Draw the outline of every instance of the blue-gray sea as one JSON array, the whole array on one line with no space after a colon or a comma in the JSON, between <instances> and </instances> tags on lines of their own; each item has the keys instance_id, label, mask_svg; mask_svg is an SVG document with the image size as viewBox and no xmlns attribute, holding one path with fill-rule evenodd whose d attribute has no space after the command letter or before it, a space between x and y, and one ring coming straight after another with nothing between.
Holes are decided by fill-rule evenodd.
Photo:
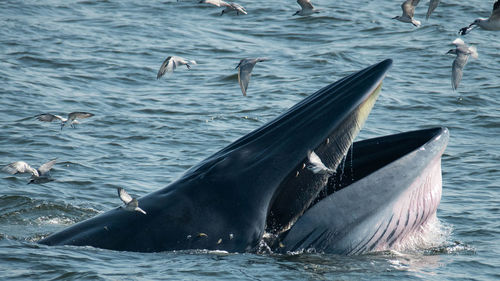
<instances>
[{"instance_id":1,"label":"blue-gray sea","mask_svg":"<svg viewBox=\"0 0 500 281\"><path fill-rule=\"evenodd\" d=\"M3 1L0 6L0 166L22 159L35 167L57 156L58 162L51 172L56 181L38 185L27 185L29 175L0 175L0 279L83 280L140 280L163 279L186 280L402 280L500 280L500 32L477 29L462 37L466 43L477 46L479 59L469 59L458 91L452 91L450 76L454 55L444 55L450 49L459 29L479 17L489 17L494 0L442 1L429 20L425 20L428 1L421 1L414 16L423 23L419 29L391 18L401 14L400 1L312 1L321 12L308 17L291 16L299 7L294 0L259 1L239 0L249 15L220 14L221 8L200 4L196 1L89 0ZM121 186L135 196L141 196L164 187L183 174L185 170L242 136L264 124L318 89L347 75L387 58L395 61L384 83L381 95L357 140L433 126L447 126L452 136L443 158L443 195L437 214L444 239L433 246L352 256L303 253L290 255L235 253L226 254L203 251L144 253L110 251L88 247L49 247L35 243L41 238L122 204L116 194L116 187ZM37 121L33 116L47 112L63 115L73 111L87 111L96 114L74 129ZM269 57L254 68L246 98L240 93L235 66L244 57ZM199 62L190 69L183 67L157 81L156 74L164 59L172 54Z\"/></svg>"}]
</instances>

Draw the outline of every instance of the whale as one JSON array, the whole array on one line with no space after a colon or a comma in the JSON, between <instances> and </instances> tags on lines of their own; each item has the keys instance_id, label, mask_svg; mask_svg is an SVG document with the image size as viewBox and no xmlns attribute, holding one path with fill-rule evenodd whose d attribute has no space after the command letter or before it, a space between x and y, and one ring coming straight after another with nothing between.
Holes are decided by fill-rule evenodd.
<instances>
[{"instance_id":1,"label":"whale","mask_svg":"<svg viewBox=\"0 0 500 281\"><path fill-rule=\"evenodd\" d=\"M94 247L122 251L150 252L201 249L235 252L257 252L265 247L277 252L297 251L314 248L324 252L353 254L382 249L402 240L435 215L441 192L440 158L449 135L446 127L406 133L353 143L380 93L382 82L392 64L392 60L387 59L345 77L310 95L268 123L244 136L189 169L179 178L164 188L139 198L137 203L147 214L125 211L119 207L77 223L37 241L41 244L53 246L69 245ZM315 152L327 167L336 172L332 174L317 174L306 168L311 151Z\"/></svg>"}]
</instances>

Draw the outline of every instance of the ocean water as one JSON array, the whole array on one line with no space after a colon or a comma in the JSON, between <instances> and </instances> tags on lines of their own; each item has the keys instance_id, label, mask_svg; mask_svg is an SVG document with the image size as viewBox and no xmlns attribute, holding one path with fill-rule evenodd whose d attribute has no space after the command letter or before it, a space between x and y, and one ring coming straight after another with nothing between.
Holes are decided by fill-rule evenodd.
<instances>
[{"instance_id":1,"label":"ocean water","mask_svg":"<svg viewBox=\"0 0 500 281\"><path fill-rule=\"evenodd\" d=\"M480 58L468 60L458 92L451 89L451 66L454 56L444 54L450 49L459 29L479 17L488 17L494 1L442 1L429 20L425 20L428 1L420 1L415 17L423 22L420 28L390 19L401 14L400 1L313 1L321 13L308 17L292 17L299 6L293 1L238 1L248 10L248 15L219 15L222 9L192 1L140 1L136 0L90 1L0 1L0 166L21 159L35 166L57 157L59 162L51 172L56 181L40 185L27 185L28 176L1 174L0 179L0 279L18 280L35 279L147 280L156 279L193 280L333 280L398 280L402 278L430 280L500 280L500 55L500 33L477 29L463 37L466 43L477 46ZM196 251L149 253L116 252L88 247L51 247L35 244L40 238L120 205L115 188L120 185L135 196L141 196L164 187L187 169L238 138L262 125L318 89L347 75L386 58L391 58L395 61L384 83L381 95L357 140L433 126L447 126L450 130L450 141L443 158L443 196L438 210L439 226L427 242L416 248L354 256L342 256L308 253L284 255ZM64 114L73 111L87 111L95 114L77 127L60 130L59 124L39 122L32 117L45 112ZM243 57L267 57L272 60L256 64L246 97L241 96L235 66ZM157 81L156 74L163 60L172 54L198 61L190 71L183 67Z\"/></svg>"}]
</instances>

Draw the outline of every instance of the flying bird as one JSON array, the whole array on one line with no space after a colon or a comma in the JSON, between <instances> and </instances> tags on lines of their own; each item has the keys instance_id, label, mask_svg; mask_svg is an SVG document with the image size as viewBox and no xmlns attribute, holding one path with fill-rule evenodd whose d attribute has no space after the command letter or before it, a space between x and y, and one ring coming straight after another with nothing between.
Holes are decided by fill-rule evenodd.
<instances>
[{"instance_id":1,"label":"flying bird","mask_svg":"<svg viewBox=\"0 0 500 281\"><path fill-rule=\"evenodd\" d=\"M165 73L169 72L173 72L176 68L178 66L186 65L187 69L191 69L191 68L190 64L195 65L196 65L196 61L192 60L187 60L181 57L175 56L170 56L165 59L160 68L157 74L157 79L161 78Z\"/></svg>"},{"instance_id":2,"label":"flying bird","mask_svg":"<svg viewBox=\"0 0 500 281\"><path fill-rule=\"evenodd\" d=\"M319 10L316 10L313 5L312 5L310 0L297 0L297 2L300 6L301 8L302 9L293 14L293 16L297 15L304 16L310 15L314 13L319 13Z\"/></svg>"},{"instance_id":3,"label":"flying bird","mask_svg":"<svg viewBox=\"0 0 500 281\"><path fill-rule=\"evenodd\" d=\"M426 16L426 19L430 19L429 18L432 13L436 8L438 5L440 1L441 0L430 0L429 6L428 9Z\"/></svg>"},{"instance_id":4,"label":"flying bird","mask_svg":"<svg viewBox=\"0 0 500 281\"><path fill-rule=\"evenodd\" d=\"M462 78L463 73L463 69L470 55L474 58L479 57L475 46L467 46L462 39L458 38L452 42L457 47L448 51L447 54L455 54L457 55L453 63L452 70L452 87L455 91L457 89Z\"/></svg>"},{"instance_id":5,"label":"flying bird","mask_svg":"<svg viewBox=\"0 0 500 281\"><path fill-rule=\"evenodd\" d=\"M40 121L46 122L50 122L60 120L61 122L61 130L69 123L70 126L74 128L75 126L76 125L81 123L75 119L83 119L88 118L94 116L94 114L86 112L72 112L68 114L68 118L65 118L58 115L54 115L49 113L40 114L35 116L36 119Z\"/></svg>"},{"instance_id":6,"label":"flying bird","mask_svg":"<svg viewBox=\"0 0 500 281\"><path fill-rule=\"evenodd\" d=\"M120 187L121 188L117 188L118 194L120 198L126 206L120 206L120 208L121 208L128 211L135 211L140 212L146 215L146 212L138 206L138 202L137 199L131 197L124 189Z\"/></svg>"},{"instance_id":7,"label":"flying bird","mask_svg":"<svg viewBox=\"0 0 500 281\"><path fill-rule=\"evenodd\" d=\"M231 2L227 4L229 5L225 5L225 9L221 12L221 16L225 13L236 12L237 15L242 14L247 14L247 12L245 8L239 4Z\"/></svg>"},{"instance_id":8,"label":"flying bird","mask_svg":"<svg viewBox=\"0 0 500 281\"><path fill-rule=\"evenodd\" d=\"M486 18L479 18L477 19L467 27L463 27L459 32L460 35L465 35L469 32L476 27L481 27L482 29L489 30L497 31L500 30L500 0L498 0L494 3L492 12L489 18L485 19Z\"/></svg>"},{"instance_id":9,"label":"flying bird","mask_svg":"<svg viewBox=\"0 0 500 281\"><path fill-rule=\"evenodd\" d=\"M235 69L238 69L238 81L241 89L244 96L246 96L246 93L250 79L252 71L257 62L260 62L268 60L267 58L246 58L241 60L240 61L238 65L237 65Z\"/></svg>"},{"instance_id":10,"label":"flying bird","mask_svg":"<svg viewBox=\"0 0 500 281\"><path fill-rule=\"evenodd\" d=\"M202 3L214 5L218 7L224 7L229 5L229 3L221 0L202 0L198 3Z\"/></svg>"},{"instance_id":11,"label":"flying bird","mask_svg":"<svg viewBox=\"0 0 500 281\"><path fill-rule=\"evenodd\" d=\"M327 167L326 167L317 154L313 151L309 151L308 154L309 165L307 165L307 168L313 172L315 174L321 174L323 175L326 174L332 175L335 171Z\"/></svg>"},{"instance_id":12,"label":"flying bird","mask_svg":"<svg viewBox=\"0 0 500 281\"><path fill-rule=\"evenodd\" d=\"M225 9L221 12L221 16L225 13L234 12L238 13L237 14L237 15L242 14L247 14L247 13L246 9L242 6L236 3L223 1L221 0L202 0L198 3L204 3L213 5L219 7L224 7Z\"/></svg>"},{"instance_id":13,"label":"flying bird","mask_svg":"<svg viewBox=\"0 0 500 281\"><path fill-rule=\"evenodd\" d=\"M37 169L32 168L27 162L21 161L14 162L2 168L2 171L6 172L10 174L26 173L30 173L31 177L28 184L34 183L39 184L48 182L53 180L50 176L50 171L56 162L57 159L54 159L42 165Z\"/></svg>"},{"instance_id":14,"label":"flying bird","mask_svg":"<svg viewBox=\"0 0 500 281\"><path fill-rule=\"evenodd\" d=\"M420 0L407 0L401 5L402 11L402 16L397 16L393 18L402 22L408 23L412 23L414 26L419 27L421 23L421 22L414 19L414 14L415 8L418 4Z\"/></svg>"}]
</instances>

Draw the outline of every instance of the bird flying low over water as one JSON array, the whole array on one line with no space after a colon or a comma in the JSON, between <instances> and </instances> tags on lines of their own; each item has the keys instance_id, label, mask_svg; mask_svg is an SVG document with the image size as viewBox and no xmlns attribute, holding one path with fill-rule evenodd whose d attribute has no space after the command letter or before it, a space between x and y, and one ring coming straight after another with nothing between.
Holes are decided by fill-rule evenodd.
<instances>
[{"instance_id":1,"label":"bird flying low over water","mask_svg":"<svg viewBox=\"0 0 500 281\"><path fill-rule=\"evenodd\" d=\"M70 126L74 128L75 126L76 125L81 123L75 119L83 119L88 118L94 116L94 114L86 112L72 112L68 114L68 118L65 118L58 115L54 115L49 113L40 114L35 116L36 119L40 121L46 122L50 122L60 120L61 122L61 130L69 123Z\"/></svg>"},{"instance_id":2,"label":"bird flying low over water","mask_svg":"<svg viewBox=\"0 0 500 281\"><path fill-rule=\"evenodd\" d=\"M210 4L214 5L218 7L225 7L225 9L221 12L221 16L225 13L234 12L238 13L237 14L237 15L242 14L247 14L247 13L246 9L242 6L236 3L223 1L221 0L202 0L198 3L203 3Z\"/></svg>"},{"instance_id":3,"label":"bird flying low over water","mask_svg":"<svg viewBox=\"0 0 500 281\"><path fill-rule=\"evenodd\" d=\"M231 2L230 1L229 5L226 5L224 10L221 12L221 16L225 13L236 12L237 15L242 14L247 14L247 12L245 8L239 4Z\"/></svg>"},{"instance_id":4,"label":"bird flying low over water","mask_svg":"<svg viewBox=\"0 0 500 281\"><path fill-rule=\"evenodd\" d=\"M146 212L139 207L137 199L133 198L122 188L117 188L118 194L120 198L126 206L120 206L120 208L121 208L128 211L135 211L140 212L146 215Z\"/></svg>"},{"instance_id":5,"label":"bird flying low over water","mask_svg":"<svg viewBox=\"0 0 500 281\"><path fill-rule=\"evenodd\" d=\"M267 58L246 58L241 60L240 61L238 65L237 65L235 69L238 69L238 81L241 89L244 96L246 96L246 93L250 79L252 71L257 62L260 62L268 60Z\"/></svg>"},{"instance_id":6,"label":"bird flying low over water","mask_svg":"<svg viewBox=\"0 0 500 281\"><path fill-rule=\"evenodd\" d=\"M6 172L10 174L26 173L30 173L32 175L28 184L33 183L45 183L54 180L50 176L50 171L56 162L56 158L48 162L43 164L37 169L32 168L27 162L21 161L14 162L2 168L2 171Z\"/></svg>"},{"instance_id":7,"label":"bird flying low over water","mask_svg":"<svg viewBox=\"0 0 500 281\"><path fill-rule=\"evenodd\" d=\"M426 16L426 19L430 19L429 18L432 13L436 8L438 5L440 1L441 0L430 0L429 6L428 9Z\"/></svg>"},{"instance_id":8,"label":"bird flying low over water","mask_svg":"<svg viewBox=\"0 0 500 281\"><path fill-rule=\"evenodd\" d=\"M330 174L330 175L334 173L334 170L330 169L331 168L326 167L319 157L314 151L310 151L308 154L309 165L306 167L310 170L315 174Z\"/></svg>"},{"instance_id":9,"label":"bird flying low over water","mask_svg":"<svg viewBox=\"0 0 500 281\"><path fill-rule=\"evenodd\" d=\"M420 0L407 0L401 5L402 11L402 16L397 16L393 18L402 22L408 23L412 23L414 26L419 27L421 23L421 22L414 19L414 14L415 8L418 4Z\"/></svg>"},{"instance_id":10,"label":"bird flying low over water","mask_svg":"<svg viewBox=\"0 0 500 281\"><path fill-rule=\"evenodd\" d=\"M319 10L315 9L310 0L297 0L297 2L300 6L301 8L302 9L293 14L293 16L297 15L301 16L305 16L310 15L314 13L319 13Z\"/></svg>"},{"instance_id":11,"label":"bird flying low over water","mask_svg":"<svg viewBox=\"0 0 500 281\"><path fill-rule=\"evenodd\" d=\"M157 79L161 78L165 73L169 72L173 72L176 68L178 66L186 65L187 69L191 69L191 68L190 64L195 65L196 65L196 61L192 60L187 60L181 57L175 56L170 56L165 59L160 68L157 74Z\"/></svg>"},{"instance_id":12,"label":"bird flying low over water","mask_svg":"<svg viewBox=\"0 0 500 281\"><path fill-rule=\"evenodd\" d=\"M499 31L500 29L500 0L498 0L494 3L492 12L489 18L485 19L486 18L479 18L477 19L467 27L463 27L459 32L460 35L465 35L469 32L476 27L480 27L483 29L488 30Z\"/></svg>"},{"instance_id":13,"label":"bird flying low over water","mask_svg":"<svg viewBox=\"0 0 500 281\"><path fill-rule=\"evenodd\" d=\"M218 7L223 7L227 5L230 5L226 2L221 0L202 0L198 2L201 3L202 3L214 5Z\"/></svg>"},{"instance_id":14,"label":"bird flying low over water","mask_svg":"<svg viewBox=\"0 0 500 281\"><path fill-rule=\"evenodd\" d=\"M453 63L452 72L452 89L456 90L462 78L463 73L463 69L470 55L474 58L479 57L475 46L467 46L462 39L458 38L452 42L457 47L448 51L447 54L455 54L457 55Z\"/></svg>"}]
</instances>

